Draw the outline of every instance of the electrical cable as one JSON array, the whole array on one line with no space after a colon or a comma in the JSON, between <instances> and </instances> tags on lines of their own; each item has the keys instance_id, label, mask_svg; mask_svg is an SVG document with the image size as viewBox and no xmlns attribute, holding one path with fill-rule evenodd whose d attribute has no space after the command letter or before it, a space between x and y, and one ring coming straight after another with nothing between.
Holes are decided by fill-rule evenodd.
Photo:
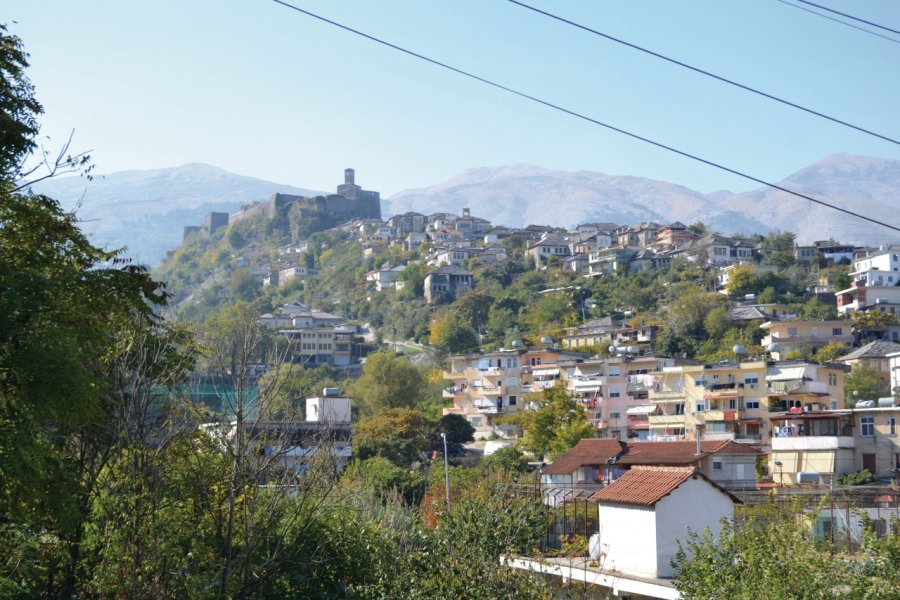
<instances>
[{"instance_id":1,"label":"electrical cable","mask_svg":"<svg viewBox=\"0 0 900 600\"><path fill-rule=\"evenodd\" d=\"M785 0L775 0L786 5L806 12L835 22L857 30L866 33L873 35L894 43L900 44L900 40L879 33L830 16L810 9L805 7L794 4Z\"/></svg>"},{"instance_id":2,"label":"electrical cable","mask_svg":"<svg viewBox=\"0 0 900 600\"><path fill-rule=\"evenodd\" d=\"M277 4L366 39L463 76L582 120L679 155L740 177L803 199L892 230L900 232L900 227L889 224L836 205L815 198L704 158L615 126L564 107L517 90L392 43L289 3L283 0L271 0Z\"/></svg>"},{"instance_id":3,"label":"electrical cable","mask_svg":"<svg viewBox=\"0 0 900 600\"><path fill-rule=\"evenodd\" d=\"M835 10L829 8L806 0L796 0L797 2L818 8L822 10L848 18L852 20L866 24L896 34L900 34L900 31L863 19Z\"/></svg>"},{"instance_id":4,"label":"electrical cable","mask_svg":"<svg viewBox=\"0 0 900 600\"><path fill-rule=\"evenodd\" d=\"M803 106L741 83L680 61L581 24L517 0L508 0L510 3L566 24L644 53L722 82L827 120L900 146L900 140L892 138Z\"/></svg>"}]
</instances>

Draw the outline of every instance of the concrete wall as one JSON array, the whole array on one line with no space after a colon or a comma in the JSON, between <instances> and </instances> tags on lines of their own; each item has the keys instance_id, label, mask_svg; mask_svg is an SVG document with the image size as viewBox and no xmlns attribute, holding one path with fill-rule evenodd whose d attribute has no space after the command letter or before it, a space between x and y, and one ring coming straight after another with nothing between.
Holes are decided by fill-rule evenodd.
<instances>
[{"instance_id":1,"label":"concrete wall","mask_svg":"<svg viewBox=\"0 0 900 600\"><path fill-rule=\"evenodd\" d=\"M690 531L701 532L708 527L714 537L718 537L721 527L720 520L724 517L731 519L734 513L733 500L699 477L689 479L672 493L658 502L656 506L656 546L654 555L657 577L674 577L674 570L670 563L678 549L678 541L686 542Z\"/></svg>"},{"instance_id":2,"label":"concrete wall","mask_svg":"<svg viewBox=\"0 0 900 600\"><path fill-rule=\"evenodd\" d=\"M657 577L656 524L656 515L653 508L630 505L600 504L599 509L599 528L601 551L606 555L600 559L600 567L605 570L617 570L623 573L647 577Z\"/></svg>"}]
</instances>

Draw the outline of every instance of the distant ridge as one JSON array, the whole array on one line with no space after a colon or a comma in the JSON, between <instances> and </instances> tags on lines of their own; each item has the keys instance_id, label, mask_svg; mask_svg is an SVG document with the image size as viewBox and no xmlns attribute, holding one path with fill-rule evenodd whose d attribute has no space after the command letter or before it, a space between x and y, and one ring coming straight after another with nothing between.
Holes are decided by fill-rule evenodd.
<instances>
[{"instance_id":1,"label":"distant ridge","mask_svg":"<svg viewBox=\"0 0 900 600\"><path fill-rule=\"evenodd\" d=\"M207 164L190 163L182 166L149 170L129 170L96 177L91 181L78 177L67 177L43 182L35 187L35 191L56 198L68 209L76 208L84 230L93 236L94 243L107 248L127 247L129 256L149 265L157 264L168 250L174 249L181 243L183 226L202 223L204 214L213 211L236 212L243 204L269 198L275 191L305 196L321 194L316 191L235 174Z\"/></svg>"},{"instance_id":2,"label":"distant ridge","mask_svg":"<svg viewBox=\"0 0 900 600\"><path fill-rule=\"evenodd\" d=\"M680 185L633 176L618 176L588 171L570 172L523 164L471 168L431 187L404 191L381 203L384 217L405 212L459 212L465 207L496 225L521 226L533 223L570 226L585 222L613 222L632 225L646 220L690 223L701 220L722 233L765 233L773 229L793 230L801 243L830 238L851 243L875 245L899 240L894 233L767 187L736 195L724 189L707 195ZM266 199L276 192L306 196L324 193L243 176L205 164L193 163L174 168L125 171L97 177L91 182L73 176L44 182L35 190L60 200L69 209L84 199L77 213L96 244L111 248L127 246L129 255L153 266L180 244L183 226L200 224L204 214L213 211L236 212L243 204ZM844 154L827 157L784 178L780 185L900 225L900 160Z\"/></svg>"},{"instance_id":3,"label":"distant ridge","mask_svg":"<svg viewBox=\"0 0 900 600\"><path fill-rule=\"evenodd\" d=\"M892 232L767 187L738 195L724 190L705 194L678 185L639 177L613 176L587 171L570 172L520 164L493 168L483 167L468 170L432 187L402 191L387 200L384 212L389 215L413 210L424 213L471 208L472 213L496 223L518 226L534 223L570 226L581 222L609 221L627 224L650 220L692 222L701 220L724 233L764 233L773 229L793 230L801 243L830 238L862 244L877 244L896 239ZM780 183L786 187L900 225L900 160L838 154L823 159L785 178Z\"/></svg>"}]
</instances>

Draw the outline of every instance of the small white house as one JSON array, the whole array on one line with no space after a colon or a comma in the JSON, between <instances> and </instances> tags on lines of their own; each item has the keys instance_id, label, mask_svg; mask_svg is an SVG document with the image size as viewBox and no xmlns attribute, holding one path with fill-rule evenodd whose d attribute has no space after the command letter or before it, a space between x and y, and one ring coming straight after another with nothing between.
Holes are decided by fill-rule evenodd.
<instances>
[{"instance_id":1,"label":"small white house","mask_svg":"<svg viewBox=\"0 0 900 600\"><path fill-rule=\"evenodd\" d=\"M675 571L670 564L678 549L678 541L686 542L690 531L701 532L707 527L715 538L719 535L721 518L733 518L734 506L739 500L691 467L634 466L612 484L591 496L599 505L599 533L593 546L598 548L600 554L596 557L604 571L615 571L627 575L652 578L672 578Z\"/></svg>"},{"instance_id":2,"label":"small white house","mask_svg":"<svg viewBox=\"0 0 900 600\"><path fill-rule=\"evenodd\" d=\"M349 424L351 421L351 400L346 397L341 397L337 395L337 388L324 388L322 397L311 397L306 399L306 421L333 425L342 424Z\"/></svg>"}]
</instances>

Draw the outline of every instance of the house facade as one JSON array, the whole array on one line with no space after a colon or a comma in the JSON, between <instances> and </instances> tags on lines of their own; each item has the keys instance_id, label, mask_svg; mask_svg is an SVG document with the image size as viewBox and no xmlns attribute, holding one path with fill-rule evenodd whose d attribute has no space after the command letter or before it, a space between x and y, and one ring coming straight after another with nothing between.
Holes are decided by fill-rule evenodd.
<instances>
[{"instance_id":1,"label":"house facade","mask_svg":"<svg viewBox=\"0 0 900 600\"><path fill-rule=\"evenodd\" d=\"M709 530L714 539L718 536L722 520L733 519L735 505L739 500L689 467L634 467L612 484L591 496L598 504L599 518L598 551L604 556L603 569L630 575L651 578L672 578L675 574L672 562L682 543L686 541L690 533Z\"/></svg>"},{"instance_id":2,"label":"house facade","mask_svg":"<svg viewBox=\"0 0 900 600\"><path fill-rule=\"evenodd\" d=\"M456 266L445 265L437 268L425 276L424 283L424 293L426 300L429 304L437 302L443 298L454 299L472 289L473 276L472 272Z\"/></svg>"},{"instance_id":3,"label":"house facade","mask_svg":"<svg viewBox=\"0 0 900 600\"><path fill-rule=\"evenodd\" d=\"M814 321L792 320L770 320L760 325L760 329L764 330L766 334L761 341L762 345L774 360L783 360L790 352L806 350L813 353L826 344L832 342L852 346L854 339L851 322L847 320L818 320Z\"/></svg>"}]
</instances>

